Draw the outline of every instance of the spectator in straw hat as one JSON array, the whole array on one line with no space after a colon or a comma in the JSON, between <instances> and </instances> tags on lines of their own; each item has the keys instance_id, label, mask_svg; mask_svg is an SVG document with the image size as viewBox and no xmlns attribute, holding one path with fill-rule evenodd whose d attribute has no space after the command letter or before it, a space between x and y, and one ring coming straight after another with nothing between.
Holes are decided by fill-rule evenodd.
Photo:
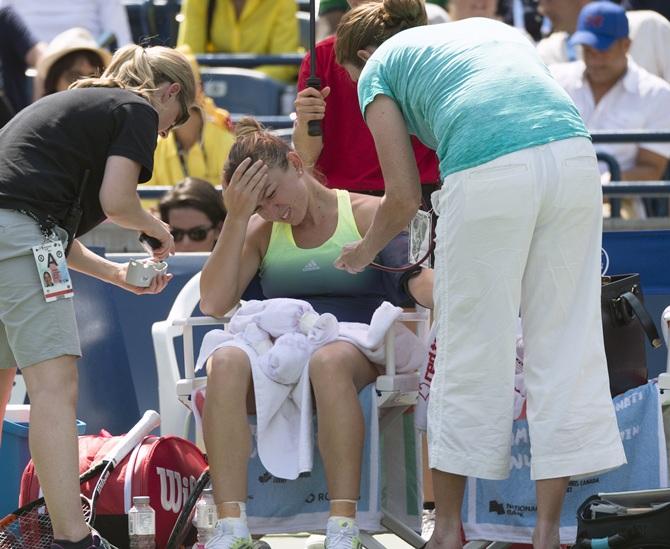
<instances>
[{"instance_id":1,"label":"spectator in straw hat","mask_svg":"<svg viewBox=\"0 0 670 549\"><path fill-rule=\"evenodd\" d=\"M42 59L37 65L38 79L42 87L41 96L49 95L56 92L66 90L73 82L83 77L100 76L111 59L111 54L106 50L99 47L89 31L80 27L75 27L67 30L55 37L49 44Z\"/></svg>"}]
</instances>

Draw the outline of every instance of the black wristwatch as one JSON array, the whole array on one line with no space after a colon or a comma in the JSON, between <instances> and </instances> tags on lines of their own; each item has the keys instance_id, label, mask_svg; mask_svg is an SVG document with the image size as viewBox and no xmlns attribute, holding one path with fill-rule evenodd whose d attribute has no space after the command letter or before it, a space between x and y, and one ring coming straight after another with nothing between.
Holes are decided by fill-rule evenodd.
<instances>
[{"instance_id":1,"label":"black wristwatch","mask_svg":"<svg viewBox=\"0 0 670 549\"><path fill-rule=\"evenodd\" d=\"M404 272L400 277L400 283L401 287L407 296L409 296L416 304L424 306L417 302L417 301L412 294L409 289L409 281L413 278L417 276L422 272L423 269L420 265Z\"/></svg>"}]
</instances>

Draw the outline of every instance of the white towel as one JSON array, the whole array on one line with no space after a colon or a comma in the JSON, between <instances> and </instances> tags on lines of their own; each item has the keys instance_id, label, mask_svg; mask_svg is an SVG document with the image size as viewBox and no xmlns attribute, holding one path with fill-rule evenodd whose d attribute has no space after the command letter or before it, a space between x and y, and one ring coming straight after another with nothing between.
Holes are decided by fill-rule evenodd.
<instances>
[{"instance_id":1,"label":"white towel","mask_svg":"<svg viewBox=\"0 0 670 549\"><path fill-rule=\"evenodd\" d=\"M375 310L369 325L360 323L340 322L338 339L350 342L354 345L372 362L376 364L384 364L386 360L386 353L384 339L389 329L395 329L396 373L404 373L418 370L424 364L427 352L427 348L414 333L402 324L394 324L402 312L401 308L395 306L388 302L384 302Z\"/></svg>"},{"instance_id":2,"label":"white towel","mask_svg":"<svg viewBox=\"0 0 670 549\"><path fill-rule=\"evenodd\" d=\"M272 381L283 384L289 385L297 383L313 352L314 347L305 335L298 333L289 333L281 336L275 341L271 351L261 356L259 360L259 365L262 370Z\"/></svg>"},{"instance_id":3,"label":"white towel","mask_svg":"<svg viewBox=\"0 0 670 549\"><path fill-rule=\"evenodd\" d=\"M309 303L301 300L286 298L277 298L260 301L254 300L247 302L235 313L230 322L229 329L232 333L241 333L247 325L251 323L255 324L274 338L289 333L300 332L301 324L304 326L307 319L307 329L313 325L318 316Z\"/></svg>"},{"instance_id":4,"label":"white towel","mask_svg":"<svg viewBox=\"0 0 670 549\"><path fill-rule=\"evenodd\" d=\"M375 311L370 324L338 322L332 314L318 315L306 301L279 298L262 301L251 301L243 305L232 318L227 330L212 330L205 336L196 365L196 370L201 369L212 354L221 347L233 346L244 350L250 360L255 394L257 422L257 448L262 463L274 477L295 479L303 472L311 471L313 464L312 407L308 365L313 352L336 339L352 342L372 363L385 364L384 336L403 310L385 302ZM402 325L396 325L396 354L397 372L403 372L418 369L425 354L425 349L416 335Z\"/></svg>"}]
</instances>

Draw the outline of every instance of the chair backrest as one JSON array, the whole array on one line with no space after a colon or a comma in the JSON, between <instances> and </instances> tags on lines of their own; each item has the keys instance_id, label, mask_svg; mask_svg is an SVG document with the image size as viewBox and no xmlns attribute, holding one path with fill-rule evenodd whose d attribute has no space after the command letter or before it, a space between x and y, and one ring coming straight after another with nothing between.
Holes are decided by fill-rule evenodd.
<instances>
[{"instance_id":1,"label":"chair backrest","mask_svg":"<svg viewBox=\"0 0 670 549\"><path fill-rule=\"evenodd\" d=\"M213 99L218 106L236 114L263 115L281 115L281 99L285 86L259 71L248 69L221 67L213 68L203 68L201 73L205 94Z\"/></svg>"},{"instance_id":2,"label":"chair backrest","mask_svg":"<svg viewBox=\"0 0 670 549\"><path fill-rule=\"evenodd\" d=\"M149 16L148 15L150 7L148 0L126 0L124 3L133 41L135 43L142 43L150 34Z\"/></svg>"},{"instance_id":3,"label":"chair backrest","mask_svg":"<svg viewBox=\"0 0 670 549\"><path fill-rule=\"evenodd\" d=\"M158 385L159 408L161 412L161 435L183 435L184 424L189 414L188 410L179 403L175 388L181 376L174 339L183 336L183 326L175 325L174 320L190 317L199 304L200 298L199 285L201 272L197 272L183 287L178 294L165 320L153 323L151 330L156 361Z\"/></svg>"},{"instance_id":4,"label":"chair backrest","mask_svg":"<svg viewBox=\"0 0 670 549\"><path fill-rule=\"evenodd\" d=\"M185 324L178 322L193 316L197 316L200 297L199 286L201 274L199 270L183 285L176 297L165 320L154 322L151 328L155 359L158 390L159 409L161 413L161 434L183 436L187 419L190 415L188 409L182 405L175 389L182 378L182 370L185 366L181 350L187 348L181 340L185 331ZM258 277L254 277L241 298L246 299L264 299ZM200 330L190 342L193 349L198 349L204 332ZM193 336L193 331L188 331L189 338ZM189 353L191 365L194 357Z\"/></svg>"}]
</instances>

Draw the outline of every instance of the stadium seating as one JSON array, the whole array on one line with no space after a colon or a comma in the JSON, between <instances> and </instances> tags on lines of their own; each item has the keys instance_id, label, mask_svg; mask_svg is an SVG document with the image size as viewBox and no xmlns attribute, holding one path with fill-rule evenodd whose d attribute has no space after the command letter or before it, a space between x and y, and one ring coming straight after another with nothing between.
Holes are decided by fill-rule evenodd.
<instances>
[{"instance_id":1,"label":"stadium seating","mask_svg":"<svg viewBox=\"0 0 670 549\"><path fill-rule=\"evenodd\" d=\"M201 73L205 94L213 99L218 106L224 108L233 113L256 115L268 115L272 116L281 114L281 97L285 90L285 86L262 73L254 70L224 67L202 69Z\"/></svg>"},{"instance_id":2,"label":"stadium seating","mask_svg":"<svg viewBox=\"0 0 670 549\"><path fill-rule=\"evenodd\" d=\"M176 43L178 28L177 16L180 10L180 2L173 0L168 0L161 2L157 2L150 0L123 0L126 10L134 43L146 45L161 45L174 47Z\"/></svg>"},{"instance_id":3,"label":"stadium seating","mask_svg":"<svg viewBox=\"0 0 670 549\"><path fill-rule=\"evenodd\" d=\"M299 11L295 14L298 20L300 44L302 48L306 51L308 51L310 47L310 16L308 12Z\"/></svg>"}]
</instances>

